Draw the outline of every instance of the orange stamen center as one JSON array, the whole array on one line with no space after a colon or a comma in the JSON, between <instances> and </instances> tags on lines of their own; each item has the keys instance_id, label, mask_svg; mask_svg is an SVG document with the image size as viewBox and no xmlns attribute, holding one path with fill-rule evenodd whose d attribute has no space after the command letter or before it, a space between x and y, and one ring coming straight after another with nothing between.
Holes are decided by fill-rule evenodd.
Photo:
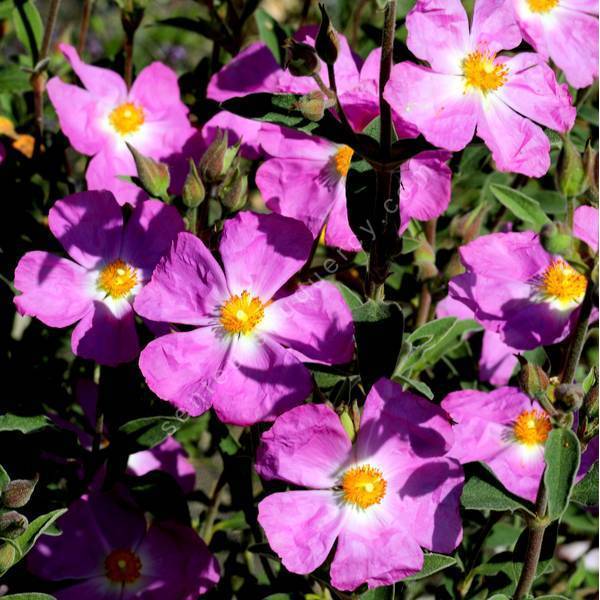
<instances>
[{"instance_id":1,"label":"orange stamen center","mask_svg":"<svg viewBox=\"0 0 600 600\"><path fill-rule=\"evenodd\" d=\"M577 305L582 301L586 291L587 283L585 276L577 271L565 261L559 258L555 260L549 265L541 276L540 291L544 299L549 300L558 304L560 308L568 308Z\"/></svg>"},{"instance_id":2,"label":"orange stamen center","mask_svg":"<svg viewBox=\"0 0 600 600\"><path fill-rule=\"evenodd\" d=\"M336 171L342 177L347 176L350 166L354 151L353 149L346 145L339 148L333 159Z\"/></svg>"},{"instance_id":3,"label":"orange stamen center","mask_svg":"<svg viewBox=\"0 0 600 600\"><path fill-rule=\"evenodd\" d=\"M107 265L101 270L97 280L97 286L101 291L105 292L111 297L117 299L128 295L138 282L138 278L136 269L132 267L119 258Z\"/></svg>"},{"instance_id":4,"label":"orange stamen center","mask_svg":"<svg viewBox=\"0 0 600 600\"><path fill-rule=\"evenodd\" d=\"M342 478L341 484L343 492L343 498L346 502L354 505L362 509L365 509L375 504L379 504L385 495L387 484L380 470L369 465L364 465L351 468L345 472Z\"/></svg>"},{"instance_id":5,"label":"orange stamen center","mask_svg":"<svg viewBox=\"0 0 600 600\"><path fill-rule=\"evenodd\" d=\"M145 121L145 117L143 109L131 102L126 102L114 109L109 116L109 121L112 126L120 135L124 136L138 131Z\"/></svg>"},{"instance_id":6,"label":"orange stamen center","mask_svg":"<svg viewBox=\"0 0 600 600\"><path fill-rule=\"evenodd\" d=\"M527 4L532 12L539 13L543 14L549 12L559 4L559 0L527 0Z\"/></svg>"},{"instance_id":7,"label":"orange stamen center","mask_svg":"<svg viewBox=\"0 0 600 600\"><path fill-rule=\"evenodd\" d=\"M535 410L523 411L518 417L513 428L515 438L518 442L527 446L532 446L542 444L545 442L552 427L550 420L547 414L541 411Z\"/></svg>"},{"instance_id":8,"label":"orange stamen center","mask_svg":"<svg viewBox=\"0 0 600 600\"><path fill-rule=\"evenodd\" d=\"M463 60L462 65L463 74L466 80L465 87L478 89L485 94L498 89L506 82L508 71L507 67L502 64L494 64L495 54L491 53L487 50L483 51L478 50L471 53Z\"/></svg>"},{"instance_id":9,"label":"orange stamen center","mask_svg":"<svg viewBox=\"0 0 600 600\"><path fill-rule=\"evenodd\" d=\"M106 577L110 580L116 583L134 583L140 576L142 564L138 556L130 550L119 549L112 552L106 557L104 565Z\"/></svg>"},{"instance_id":10,"label":"orange stamen center","mask_svg":"<svg viewBox=\"0 0 600 600\"><path fill-rule=\"evenodd\" d=\"M240 295L234 295L221 307L220 321L222 326L228 333L237 334L247 334L254 330L257 325L261 322L264 316L264 305L259 298L251 296L245 289Z\"/></svg>"}]
</instances>

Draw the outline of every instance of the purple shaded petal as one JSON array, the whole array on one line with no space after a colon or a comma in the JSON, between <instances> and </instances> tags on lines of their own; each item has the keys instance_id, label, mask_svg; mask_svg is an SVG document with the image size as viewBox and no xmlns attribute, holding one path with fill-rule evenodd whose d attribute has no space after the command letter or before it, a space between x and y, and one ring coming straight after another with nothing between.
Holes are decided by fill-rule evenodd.
<instances>
[{"instance_id":1,"label":"purple shaded petal","mask_svg":"<svg viewBox=\"0 0 600 600\"><path fill-rule=\"evenodd\" d=\"M123 223L121 210L111 192L81 192L69 196L56 202L50 211L48 219L50 229L55 237L59 240L67 253L77 262L83 266L91 269L101 264L118 258L121 246Z\"/></svg>"},{"instance_id":2,"label":"purple shaded petal","mask_svg":"<svg viewBox=\"0 0 600 600\"><path fill-rule=\"evenodd\" d=\"M541 246L538 235L531 231L521 232L496 233L482 236L460 248L460 259L467 269L475 273L510 282L528 282L546 268L552 261L552 257Z\"/></svg>"},{"instance_id":3,"label":"purple shaded petal","mask_svg":"<svg viewBox=\"0 0 600 600\"><path fill-rule=\"evenodd\" d=\"M102 100L117 105L125 101L127 97L127 88L123 79L115 72L111 70L93 66L87 64L82 61L74 47L64 43L60 43L59 47L64 56L66 57L76 74L88 91Z\"/></svg>"},{"instance_id":4,"label":"purple shaded petal","mask_svg":"<svg viewBox=\"0 0 600 600\"><path fill-rule=\"evenodd\" d=\"M65 327L83 318L92 308L92 296L89 292L89 278L87 272L80 266L67 259L60 258L48 253L36 251L28 253L21 258L15 271L14 286L22 294L15 297L14 302L20 314L34 316L47 325L53 327Z\"/></svg>"},{"instance_id":5,"label":"purple shaded petal","mask_svg":"<svg viewBox=\"0 0 600 600\"><path fill-rule=\"evenodd\" d=\"M186 494L192 492L194 488L196 476L196 470L189 460L181 444L174 439L169 437L161 444L151 449L143 451L130 455L127 465L128 469L137 475L140 476L155 470L160 470L168 473L175 479Z\"/></svg>"},{"instance_id":6,"label":"purple shaded petal","mask_svg":"<svg viewBox=\"0 0 600 600\"><path fill-rule=\"evenodd\" d=\"M263 479L281 479L300 486L325 489L333 487L339 478L339 469L349 460L352 447L349 437L342 426L339 418L332 409L324 405L313 404L294 408L277 418L272 428L263 434L257 454L255 469Z\"/></svg>"},{"instance_id":7,"label":"purple shaded petal","mask_svg":"<svg viewBox=\"0 0 600 600\"><path fill-rule=\"evenodd\" d=\"M225 221L220 246L220 250L228 286L232 294L238 294L245 290L265 301L269 300L305 263L309 255L313 240L309 230L299 222L276 214L262 215L249 212L242 212L232 219Z\"/></svg>"},{"instance_id":8,"label":"purple shaded petal","mask_svg":"<svg viewBox=\"0 0 600 600\"><path fill-rule=\"evenodd\" d=\"M410 466L414 467L431 458L444 455L453 443L453 435L447 414L442 409L423 398L402 390L400 385L387 379L380 379L372 387L367 397L355 446L357 459L366 462L372 461L380 465L387 475Z\"/></svg>"},{"instance_id":9,"label":"purple shaded petal","mask_svg":"<svg viewBox=\"0 0 600 600\"><path fill-rule=\"evenodd\" d=\"M451 170L445 163L452 157L448 152L440 151L428 151L419 153L401 165L401 184L399 194L401 223L400 234L406 229L411 218L421 221L425 221L436 218L446 210L450 202L451 196Z\"/></svg>"},{"instance_id":10,"label":"purple shaded petal","mask_svg":"<svg viewBox=\"0 0 600 600\"><path fill-rule=\"evenodd\" d=\"M122 600L122 587L111 583L104 575L101 575L62 589L52 592L57 600L80 600L83 598L87 598L91 600Z\"/></svg>"},{"instance_id":11,"label":"purple shaded petal","mask_svg":"<svg viewBox=\"0 0 600 600\"><path fill-rule=\"evenodd\" d=\"M180 233L174 241L168 254L162 258L155 269L150 282L139 292L134 302L134 308L138 314L154 321L180 323L191 325L204 325L212 319L217 308L228 296L227 286L221 268L210 252L196 236L188 233Z\"/></svg>"},{"instance_id":12,"label":"purple shaded petal","mask_svg":"<svg viewBox=\"0 0 600 600\"><path fill-rule=\"evenodd\" d=\"M147 200L138 204L124 229L122 250L121 255L124 260L137 267L148 270L150 275L152 270L167 251L179 232L184 231L184 223L177 210L174 206L170 206L156 200Z\"/></svg>"},{"instance_id":13,"label":"purple shaded petal","mask_svg":"<svg viewBox=\"0 0 600 600\"><path fill-rule=\"evenodd\" d=\"M246 158L254 160L262 156L261 141L265 131L271 129L280 130L278 126L250 119L247 119L226 111L221 111L214 116L203 126L202 133L206 148L213 141L219 129L228 132L228 140L231 145L241 141L240 153Z\"/></svg>"},{"instance_id":14,"label":"purple shaded petal","mask_svg":"<svg viewBox=\"0 0 600 600\"><path fill-rule=\"evenodd\" d=\"M590 206L579 206L575 211L574 215L573 232L574 236L585 242L594 252L598 252L599 224L599 214L598 209Z\"/></svg>"},{"instance_id":15,"label":"purple shaded petal","mask_svg":"<svg viewBox=\"0 0 600 600\"><path fill-rule=\"evenodd\" d=\"M509 75L506 82L497 92L498 96L511 108L522 115L557 131L564 132L568 130L573 126L576 115L576 110L574 106L566 84L558 84L553 70L544 62L542 57L534 53L521 53L507 60L504 64L509 69Z\"/></svg>"},{"instance_id":16,"label":"purple shaded petal","mask_svg":"<svg viewBox=\"0 0 600 600\"><path fill-rule=\"evenodd\" d=\"M280 343L291 348L301 360L330 364L343 363L351 360L354 348L353 339L354 332L352 315L339 290L329 282L322 281L311 285L302 286L290 295L277 299L268 307L266 319L269 334Z\"/></svg>"},{"instance_id":17,"label":"purple shaded petal","mask_svg":"<svg viewBox=\"0 0 600 600\"><path fill-rule=\"evenodd\" d=\"M312 391L312 381L309 371L293 354L265 335L261 338L234 340L218 384L213 401L213 406L220 420L226 423L245 426L261 421L271 421L280 414L302 403Z\"/></svg>"},{"instance_id":18,"label":"purple shaded petal","mask_svg":"<svg viewBox=\"0 0 600 600\"><path fill-rule=\"evenodd\" d=\"M350 226L348 219L347 205L345 185L345 180L343 185L338 185L335 189L335 196L332 208L325 227L325 241L326 245L338 248L352 252L358 252L363 248Z\"/></svg>"},{"instance_id":19,"label":"purple shaded petal","mask_svg":"<svg viewBox=\"0 0 600 600\"><path fill-rule=\"evenodd\" d=\"M460 515L460 501L464 480L463 469L456 460L447 457L428 461L417 468L410 467L395 477L394 482L400 502L399 512L410 533L419 545L435 552L450 553L457 547L462 538L462 523Z\"/></svg>"},{"instance_id":20,"label":"purple shaded petal","mask_svg":"<svg viewBox=\"0 0 600 600\"><path fill-rule=\"evenodd\" d=\"M482 109L477 126L477 135L482 138L490 149L498 170L521 173L533 177L540 177L546 173L550 166L550 143L548 138L540 127L511 109L499 97L491 96Z\"/></svg>"},{"instance_id":21,"label":"purple shaded petal","mask_svg":"<svg viewBox=\"0 0 600 600\"><path fill-rule=\"evenodd\" d=\"M419 58L428 62L434 70L444 73L460 73L460 62L470 49L469 38L469 27L467 15L464 8L459 0L419 0L407 16L406 23L408 31L407 44L412 53Z\"/></svg>"},{"instance_id":22,"label":"purple shaded petal","mask_svg":"<svg viewBox=\"0 0 600 600\"><path fill-rule=\"evenodd\" d=\"M518 362L516 355L518 351L504 343L499 334L489 331L485 331L483 338L480 361L479 362L479 376L482 381L487 381L496 386L507 385Z\"/></svg>"},{"instance_id":23,"label":"purple shaded petal","mask_svg":"<svg viewBox=\"0 0 600 600\"><path fill-rule=\"evenodd\" d=\"M577 474L576 481L578 481L584 477L594 464L598 461L599 455L599 439L597 435L588 443L587 448L582 452L580 466Z\"/></svg>"},{"instance_id":24,"label":"purple shaded petal","mask_svg":"<svg viewBox=\"0 0 600 600\"><path fill-rule=\"evenodd\" d=\"M294 491L272 494L258 504L258 520L265 532L270 546L280 556L285 567L293 573L308 574L322 564L331 550L343 524L343 514L332 491L312 491Z\"/></svg>"},{"instance_id":25,"label":"purple shaded petal","mask_svg":"<svg viewBox=\"0 0 600 600\"><path fill-rule=\"evenodd\" d=\"M503 49L513 49L521 43L521 33L515 20L512 5L512 0L477 0L474 5L473 20L471 31L471 44L472 48L484 47L494 54Z\"/></svg>"},{"instance_id":26,"label":"purple shaded petal","mask_svg":"<svg viewBox=\"0 0 600 600\"><path fill-rule=\"evenodd\" d=\"M134 360L138 356L140 349L135 325L134 314L130 304L125 300L120 308L121 314L117 317L104 302L94 301L93 309L86 314L74 329L71 339L71 344L74 355L93 360L103 365L113 366Z\"/></svg>"},{"instance_id":27,"label":"purple shaded petal","mask_svg":"<svg viewBox=\"0 0 600 600\"><path fill-rule=\"evenodd\" d=\"M464 303L448 295L442 300L438 304L436 308L436 316L442 318L451 316L462 320L473 319L474 317L473 311Z\"/></svg>"},{"instance_id":28,"label":"purple shaded petal","mask_svg":"<svg viewBox=\"0 0 600 600\"><path fill-rule=\"evenodd\" d=\"M217 390L220 371L228 349L228 343L219 339L209 327L203 327L190 332L169 334L153 341L144 348L140 355L139 365L149 387L156 395L193 416L200 415L210 408Z\"/></svg>"},{"instance_id":29,"label":"purple shaded petal","mask_svg":"<svg viewBox=\"0 0 600 600\"><path fill-rule=\"evenodd\" d=\"M429 142L439 147L454 151L462 150L473 137L480 109L477 97L473 94L464 94L463 78L434 72L429 69L407 62L402 62L393 67L391 77L385 88L384 96L398 115L418 128Z\"/></svg>"}]
</instances>

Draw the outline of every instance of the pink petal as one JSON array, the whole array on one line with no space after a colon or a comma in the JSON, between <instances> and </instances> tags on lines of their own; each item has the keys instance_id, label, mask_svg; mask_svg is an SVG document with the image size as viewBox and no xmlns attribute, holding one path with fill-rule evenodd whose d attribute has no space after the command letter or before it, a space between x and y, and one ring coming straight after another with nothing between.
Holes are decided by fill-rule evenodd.
<instances>
[{"instance_id":1,"label":"pink petal","mask_svg":"<svg viewBox=\"0 0 600 600\"><path fill-rule=\"evenodd\" d=\"M85 270L78 265L67 259L60 258L48 253L36 251L28 253L21 258L15 271L14 286L22 294L15 297L14 301L20 314L34 316L47 325L53 327L65 327L83 318L92 308L92 298L88 291L89 279Z\"/></svg>"},{"instance_id":2,"label":"pink petal","mask_svg":"<svg viewBox=\"0 0 600 600\"><path fill-rule=\"evenodd\" d=\"M418 128L429 142L439 147L454 151L462 150L473 137L480 109L476 94L464 94L463 78L452 75L436 73L428 69L409 62L402 62L393 67L391 77L384 91L384 96L398 115Z\"/></svg>"},{"instance_id":3,"label":"pink petal","mask_svg":"<svg viewBox=\"0 0 600 600\"><path fill-rule=\"evenodd\" d=\"M476 0L474 7L473 21L471 29L471 48L484 47L494 54L503 49L507 50L514 48L521 43L521 33L515 20L512 5L512 0Z\"/></svg>"},{"instance_id":4,"label":"pink petal","mask_svg":"<svg viewBox=\"0 0 600 600\"><path fill-rule=\"evenodd\" d=\"M353 323L351 313L341 294L332 283L321 281L310 285L300 286L294 293L275 300L269 307L266 319L268 323L266 331L280 343L293 349L296 355L302 360L330 364L334 364L348 362L352 358L354 346L353 341Z\"/></svg>"},{"instance_id":5,"label":"pink petal","mask_svg":"<svg viewBox=\"0 0 600 600\"><path fill-rule=\"evenodd\" d=\"M477 135L483 139L492 152L492 156L499 170L521 173L533 177L540 177L546 173L550 166L550 142L542 129L510 108L498 97L490 95L488 101L483 105L477 126Z\"/></svg>"},{"instance_id":6,"label":"pink petal","mask_svg":"<svg viewBox=\"0 0 600 600\"><path fill-rule=\"evenodd\" d=\"M558 84L554 72L543 60L540 56L534 53L521 53L511 58L504 63L510 72L507 81L498 91L498 96L511 108L522 115L557 131L564 132L573 126L577 110L572 105L572 100L566 84Z\"/></svg>"},{"instance_id":7,"label":"pink petal","mask_svg":"<svg viewBox=\"0 0 600 600\"><path fill-rule=\"evenodd\" d=\"M218 339L210 327L203 327L189 332L168 334L153 341L144 348L140 355L139 365L149 387L155 394L192 416L200 415L210 408L218 387L218 381L221 376L221 368L228 350L227 342Z\"/></svg>"},{"instance_id":8,"label":"pink petal","mask_svg":"<svg viewBox=\"0 0 600 600\"><path fill-rule=\"evenodd\" d=\"M140 350L137 333L135 327L134 313L128 302L124 301L121 306L122 314L117 317L103 302L95 301L92 310L87 313L74 329L71 339L71 345L74 354L83 358L94 360L100 364L110 366L114 366L134 360L138 355Z\"/></svg>"},{"instance_id":9,"label":"pink petal","mask_svg":"<svg viewBox=\"0 0 600 600\"><path fill-rule=\"evenodd\" d=\"M245 426L261 421L272 421L280 414L302 403L312 391L312 381L309 371L293 354L265 335L261 338L234 340L217 387L213 401L214 408L220 420L226 423Z\"/></svg>"},{"instance_id":10,"label":"pink petal","mask_svg":"<svg viewBox=\"0 0 600 600\"><path fill-rule=\"evenodd\" d=\"M579 206L575 211L574 215L573 232L574 236L585 242L594 252L598 252L599 222L599 216L598 209L590 206Z\"/></svg>"},{"instance_id":11,"label":"pink petal","mask_svg":"<svg viewBox=\"0 0 600 600\"><path fill-rule=\"evenodd\" d=\"M276 214L262 215L249 212L241 212L235 218L225 221L220 246L220 250L229 289L234 294L238 294L245 290L264 301L268 301L305 263L309 255L313 240L309 230L299 222Z\"/></svg>"},{"instance_id":12,"label":"pink petal","mask_svg":"<svg viewBox=\"0 0 600 600\"><path fill-rule=\"evenodd\" d=\"M302 574L309 574L324 562L341 530L343 518L333 493L329 491L292 491L269 495L258 504L258 520L265 532L270 546L280 556L285 567L292 572Z\"/></svg>"},{"instance_id":13,"label":"pink petal","mask_svg":"<svg viewBox=\"0 0 600 600\"><path fill-rule=\"evenodd\" d=\"M210 252L196 236L188 233L180 233L171 246L169 253L163 257L154 270L151 281L139 292L134 302L135 311L142 316L155 321L164 322L181 323L189 325L205 325L212 319L219 305L227 299L229 295L226 282L220 267Z\"/></svg>"},{"instance_id":14,"label":"pink petal","mask_svg":"<svg viewBox=\"0 0 600 600\"><path fill-rule=\"evenodd\" d=\"M335 190L335 199L325 227L325 243L330 246L353 252L359 252L362 248L361 244L352 230L349 223L348 216L345 183L343 180L344 185L338 185Z\"/></svg>"},{"instance_id":15,"label":"pink petal","mask_svg":"<svg viewBox=\"0 0 600 600\"><path fill-rule=\"evenodd\" d=\"M99 264L118 258L121 246L123 222L121 210L111 193L105 192L83 192L74 194L56 202L49 213L48 220L50 229L69 255L77 262L86 268L96 268Z\"/></svg>"},{"instance_id":16,"label":"pink petal","mask_svg":"<svg viewBox=\"0 0 600 600\"><path fill-rule=\"evenodd\" d=\"M147 200L138 204L126 225L123 236L123 244L121 252L122 258L137 267L151 271L162 257L167 252L178 233L184 231L184 223L176 208L155 200Z\"/></svg>"},{"instance_id":17,"label":"pink petal","mask_svg":"<svg viewBox=\"0 0 600 600\"><path fill-rule=\"evenodd\" d=\"M412 53L419 58L428 62L435 71L455 74L460 73L460 62L469 51L469 26L466 12L459 0L418 0L415 6L407 16L406 23L408 31L407 44Z\"/></svg>"},{"instance_id":18,"label":"pink petal","mask_svg":"<svg viewBox=\"0 0 600 600\"><path fill-rule=\"evenodd\" d=\"M492 385L496 386L507 385L518 362L516 355L520 352L506 344L502 340L498 334L491 331L485 331L483 338L480 361L479 362L479 376L482 381L489 381Z\"/></svg>"},{"instance_id":19,"label":"pink petal","mask_svg":"<svg viewBox=\"0 0 600 600\"><path fill-rule=\"evenodd\" d=\"M257 454L255 469L263 479L281 479L300 486L325 489L333 487L339 478L339 470L349 459L352 447L349 437L342 427L340 420L333 410L323 404L312 404L293 408L277 418L272 428L263 434Z\"/></svg>"}]
</instances>

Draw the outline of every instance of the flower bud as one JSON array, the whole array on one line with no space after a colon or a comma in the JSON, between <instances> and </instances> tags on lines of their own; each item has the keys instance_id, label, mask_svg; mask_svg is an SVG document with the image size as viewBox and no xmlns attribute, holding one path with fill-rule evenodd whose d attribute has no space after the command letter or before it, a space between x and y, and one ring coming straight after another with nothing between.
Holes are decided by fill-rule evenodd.
<instances>
[{"instance_id":1,"label":"flower bud","mask_svg":"<svg viewBox=\"0 0 600 600\"><path fill-rule=\"evenodd\" d=\"M540 234L540 240L542 245L546 251L552 254L563 255L568 255L572 247L573 239L571 235L567 231L563 224L548 223L542 227Z\"/></svg>"},{"instance_id":2,"label":"flower bud","mask_svg":"<svg viewBox=\"0 0 600 600\"><path fill-rule=\"evenodd\" d=\"M522 391L530 397L535 399L540 394L545 392L550 384L548 376L541 367L528 362L522 356L518 355L517 357L521 365L521 370L519 374L519 385Z\"/></svg>"},{"instance_id":3,"label":"flower bud","mask_svg":"<svg viewBox=\"0 0 600 600\"><path fill-rule=\"evenodd\" d=\"M219 181L222 177L225 170L225 160L228 147L228 132L218 129L215 137L202 157L199 164L199 170L203 180L212 183Z\"/></svg>"},{"instance_id":4,"label":"flower bud","mask_svg":"<svg viewBox=\"0 0 600 600\"><path fill-rule=\"evenodd\" d=\"M144 190L152 197L161 199L167 203L169 200L168 190L170 183L170 173L167 165L156 161L143 155L127 142L127 145L135 161L138 177Z\"/></svg>"},{"instance_id":5,"label":"flower bud","mask_svg":"<svg viewBox=\"0 0 600 600\"><path fill-rule=\"evenodd\" d=\"M13 480L3 489L1 499L3 505L8 508L20 508L26 505L29 501L37 483L39 478L37 476L31 480L22 479L18 480Z\"/></svg>"},{"instance_id":6,"label":"flower bud","mask_svg":"<svg viewBox=\"0 0 600 600\"><path fill-rule=\"evenodd\" d=\"M16 554L15 547L8 543L5 543L0 546L0 575L9 569L13 564L15 560Z\"/></svg>"},{"instance_id":7,"label":"flower bud","mask_svg":"<svg viewBox=\"0 0 600 600\"><path fill-rule=\"evenodd\" d=\"M356 436L356 431L354 426L353 419L346 408L345 408L339 416L341 423L351 442L353 442Z\"/></svg>"},{"instance_id":8,"label":"flower bud","mask_svg":"<svg viewBox=\"0 0 600 600\"><path fill-rule=\"evenodd\" d=\"M183 203L189 208L196 208L205 200L205 188L199 175L196 166L192 160L190 160L190 168L183 187L182 194Z\"/></svg>"},{"instance_id":9,"label":"flower bud","mask_svg":"<svg viewBox=\"0 0 600 600\"><path fill-rule=\"evenodd\" d=\"M315 91L300 97L297 105L298 109L306 119L316 122L320 121L324 117L327 101L325 95L319 91Z\"/></svg>"},{"instance_id":10,"label":"flower bud","mask_svg":"<svg viewBox=\"0 0 600 600\"><path fill-rule=\"evenodd\" d=\"M423 238L420 243L420 244L414 252L414 260L419 270L418 279L424 281L436 277L438 273L438 270L435 264L435 252L431 245Z\"/></svg>"},{"instance_id":11,"label":"flower bud","mask_svg":"<svg viewBox=\"0 0 600 600\"><path fill-rule=\"evenodd\" d=\"M9 511L0 515L0 537L10 539L14 539L20 536L27 530L29 523L27 518L16 511Z\"/></svg>"},{"instance_id":12,"label":"flower bud","mask_svg":"<svg viewBox=\"0 0 600 600\"><path fill-rule=\"evenodd\" d=\"M558 385L554 390L555 407L562 412L575 412L581 408L583 400L583 390L580 384L568 384L564 383Z\"/></svg>"},{"instance_id":13,"label":"flower bud","mask_svg":"<svg viewBox=\"0 0 600 600\"><path fill-rule=\"evenodd\" d=\"M321 23L319 31L316 38L315 48L319 58L329 65L333 65L337 61L339 50L339 41L337 33L332 25L328 14L324 5L319 3L319 8L321 12Z\"/></svg>"},{"instance_id":14,"label":"flower bud","mask_svg":"<svg viewBox=\"0 0 600 600\"><path fill-rule=\"evenodd\" d=\"M571 197L578 196L586 190L587 186L586 176L581 155L567 134L563 138L563 145L558 159L557 170L557 181L559 190L567 197Z\"/></svg>"},{"instance_id":15,"label":"flower bud","mask_svg":"<svg viewBox=\"0 0 600 600\"><path fill-rule=\"evenodd\" d=\"M284 66L292 75L297 77L304 76L311 76L320 72L320 61L314 48L308 44L297 42L290 37L284 44L285 52L285 57Z\"/></svg>"},{"instance_id":16,"label":"flower bud","mask_svg":"<svg viewBox=\"0 0 600 600\"><path fill-rule=\"evenodd\" d=\"M245 205L247 200L248 182L247 176L242 174L238 168L231 172L227 179L222 185L219 191L219 197L223 206L231 212L239 211Z\"/></svg>"}]
</instances>

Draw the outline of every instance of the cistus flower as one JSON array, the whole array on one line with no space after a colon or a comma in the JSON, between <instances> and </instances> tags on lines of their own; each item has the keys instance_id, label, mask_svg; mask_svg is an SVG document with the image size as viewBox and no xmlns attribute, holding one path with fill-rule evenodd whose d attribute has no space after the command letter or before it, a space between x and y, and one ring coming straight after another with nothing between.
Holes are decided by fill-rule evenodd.
<instances>
[{"instance_id":1,"label":"cistus flower","mask_svg":"<svg viewBox=\"0 0 600 600\"><path fill-rule=\"evenodd\" d=\"M407 45L414 55L430 64L429 68L406 61L394 67L384 95L392 107L402 118L416 126L431 144L453 151L462 150L476 134L486 143L499 170L516 172L535 177L543 176L550 167L550 141L538 123L563 133L572 127L576 114L566 84L558 84L553 71L539 54L526 52L513 55L497 55L501 51L516 47L521 42L521 35L508 0L476 0L471 28L460 0L419 0L406 18L408 32Z\"/></svg>"},{"instance_id":2,"label":"cistus flower","mask_svg":"<svg viewBox=\"0 0 600 600\"><path fill-rule=\"evenodd\" d=\"M479 363L479 380L488 382L496 386L505 385L510 379L518 362L516 355L521 353L504 343L499 334L489 330L484 330ZM438 303L436 310L437 317L455 317L462 320L469 319L474 319L474 313L463 303L449 296L448 296Z\"/></svg>"},{"instance_id":3,"label":"cistus flower","mask_svg":"<svg viewBox=\"0 0 600 600\"><path fill-rule=\"evenodd\" d=\"M148 526L143 512L131 505L115 493L94 492L77 499L57 522L62 531L60 537L43 536L28 557L29 570L40 578L65 583L51 593L59 600L131 600L135 599L160 600L167 598L175 600L193 600L213 587L219 581L219 565L204 543L192 529L179 523L154 521Z\"/></svg>"},{"instance_id":4,"label":"cistus flower","mask_svg":"<svg viewBox=\"0 0 600 600\"><path fill-rule=\"evenodd\" d=\"M140 353L132 305L133 299L149 279L154 268L177 234L184 229L184 224L176 209L155 200L139 202L127 223L123 222L122 210L112 194L106 191L92 191L74 194L56 202L48 217L49 228L72 260L41 251L28 252L18 263L15 273L14 286L21 294L15 297L14 302L20 314L34 316L50 327L65 327L77 323L71 338L72 351L78 356L94 360L103 365L114 365L133 360Z\"/></svg>"},{"instance_id":5,"label":"cistus flower","mask_svg":"<svg viewBox=\"0 0 600 600\"><path fill-rule=\"evenodd\" d=\"M538 234L531 232L510 232L485 235L460 248L460 256L466 272L453 278L449 285L449 296L465 305L473 312L474 318L488 330L497 333L504 344L518 350L529 350L541 345L554 344L564 339L569 333L579 314L579 308L586 291L586 277L562 258L551 255L542 248ZM583 237L579 231L584 230L589 240L595 239L594 251L597 251L597 209L592 209L595 214L595 219L582 223L578 218L579 227L575 227L575 234Z\"/></svg>"},{"instance_id":6,"label":"cistus flower","mask_svg":"<svg viewBox=\"0 0 600 600\"><path fill-rule=\"evenodd\" d=\"M353 327L351 313L334 284L323 281L309 285L302 285L292 292L281 288L304 265L309 256L312 244L310 232L299 222L276 214L266 215L243 212L225 223L220 245L223 269L200 240L187 233L180 234L169 252L156 268L151 281L135 300L136 312L150 319L196 327L192 331L173 333L154 340L140 354L140 367L150 388L162 398L195 417L213 406L221 421L242 425L268 420L305 400L312 388L310 373L301 361L331 364L348 362L353 355Z\"/></svg>"},{"instance_id":7,"label":"cistus flower","mask_svg":"<svg viewBox=\"0 0 600 600\"><path fill-rule=\"evenodd\" d=\"M88 190L111 190L120 203L136 204L142 192L138 187L117 177L136 175L136 166L126 143L131 145L142 154L156 160L177 159L184 147L195 131L188 121L188 110L181 100L176 74L162 63L155 62L141 71L129 91L123 79L114 71L84 64L72 46L60 43L60 49L68 60L84 87L65 83L58 77L51 78L47 85L48 95L57 113L61 128L74 148L79 152L92 157L86 172Z\"/></svg>"},{"instance_id":8,"label":"cistus flower","mask_svg":"<svg viewBox=\"0 0 600 600\"><path fill-rule=\"evenodd\" d=\"M455 423L453 427L455 442L449 454L464 464L476 461L484 462L508 491L534 502L544 469L544 446L552 427L549 416L538 403L514 387L501 387L491 392L464 390L451 393L440 403ZM598 456L597 437L584 452L577 477L582 478Z\"/></svg>"},{"instance_id":9,"label":"cistus flower","mask_svg":"<svg viewBox=\"0 0 600 600\"><path fill-rule=\"evenodd\" d=\"M525 40L531 44L536 51L546 59L550 58L564 73L569 84L576 88L582 88L591 85L598 76L598 64L599 60L598 47L598 2L594 0L512 0L516 18Z\"/></svg>"},{"instance_id":10,"label":"cistus flower","mask_svg":"<svg viewBox=\"0 0 600 600\"><path fill-rule=\"evenodd\" d=\"M264 479L278 479L309 489L271 494L260 502L258 519L273 550L280 556L285 567L294 573L308 574L324 563L337 538L337 546L331 567L331 583L339 590L352 590L365 582L371 588L390 584L418 572L423 566L423 548L448 554L458 545L462 536L459 503L463 481L463 473L459 463L446 455L454 442L447 414L432 403L402 390L401 386L382 378L372 388L367 397L356 441L353 446L336 413L327 406L314 404L297 407L280 416L269 431L263 434L256 461L256 470Z\"/></svg>"}]
</instances>

